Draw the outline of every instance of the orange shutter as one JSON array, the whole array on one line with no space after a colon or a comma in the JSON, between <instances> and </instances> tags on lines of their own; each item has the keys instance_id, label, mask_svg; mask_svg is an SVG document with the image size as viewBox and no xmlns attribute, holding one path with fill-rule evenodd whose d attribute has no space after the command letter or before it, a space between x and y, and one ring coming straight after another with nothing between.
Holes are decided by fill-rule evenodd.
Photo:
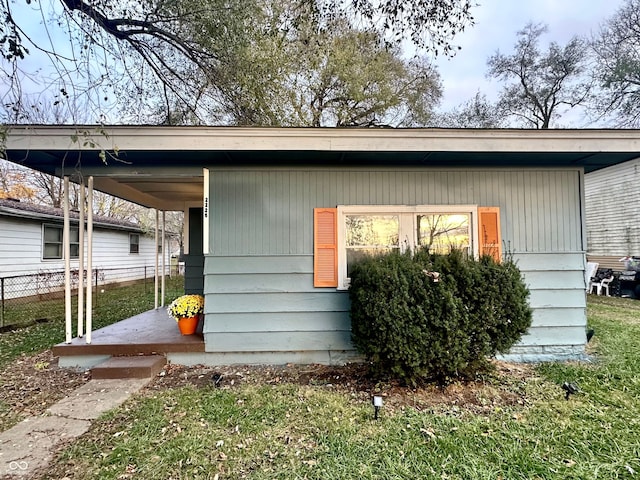
<instances>
[{"instance_id":1,"label":"orange shutter","mask_svg":"<svg viewBox=\"0 0 640 480\"><path fill-rule=\"evenodd\" d=\"M314 208L314 287L338 287L337 245L337 208Z\"/></svg>"},{"instance_id":2,"label":"orange shutter","mask_svg":"<svg viewBox=\"0 0 640 480\"><path fill-rule=\"evenodd\" d=\"M502 259L502 249L500 225L500 214L499 207L478 207L479 229L479 252L480 256L487 255L491 256L499 263Z\"/></svg>"}]
</instances>

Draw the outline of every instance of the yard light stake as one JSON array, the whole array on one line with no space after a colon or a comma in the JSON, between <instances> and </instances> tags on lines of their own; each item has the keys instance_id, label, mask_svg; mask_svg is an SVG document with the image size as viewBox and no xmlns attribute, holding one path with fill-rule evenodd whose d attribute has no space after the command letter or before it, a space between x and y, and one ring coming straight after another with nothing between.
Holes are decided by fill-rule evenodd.
<instances>
[{"instance_id":1,"label":"yard light stake","mask_svg":"<svg viewBox=\"0 0 640 480\"><path fill-rule=\"evenodd\" d=\"M565 399L568 400L571 394L575 394L580 392L580 390L577 384L572 382L564 382L561 386L562 389L565 390Z\"/></svg>"},{"instance_id":2,"label":"yard light stake","mask_svg":"<svg viewBox=\"0 0 640 480\"><path fill-rule=\"evenodd\" d=\"M375 396L373 397L374 415L374 419L378 419L379 410L383 405L383 400L381 396Z\"/></svg>"}]
</instances>

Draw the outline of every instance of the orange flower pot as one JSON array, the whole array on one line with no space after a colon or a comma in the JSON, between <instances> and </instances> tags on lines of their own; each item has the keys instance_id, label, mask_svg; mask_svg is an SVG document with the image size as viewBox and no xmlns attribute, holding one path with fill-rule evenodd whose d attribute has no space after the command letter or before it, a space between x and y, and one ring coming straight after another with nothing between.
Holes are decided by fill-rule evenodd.
<instances>
[{"instance_id":1,"label":"orange flower pot","mask_svg":"<svg viewBox=\"0 0 640 480\"><path fill-rule=\"evenodd\" d=\"M195 333L198 325L199 317L198 315L191 317L181 317L178 321L178 326L180 331L182 335L191 335Z\"/></svg>"}]
</instances>

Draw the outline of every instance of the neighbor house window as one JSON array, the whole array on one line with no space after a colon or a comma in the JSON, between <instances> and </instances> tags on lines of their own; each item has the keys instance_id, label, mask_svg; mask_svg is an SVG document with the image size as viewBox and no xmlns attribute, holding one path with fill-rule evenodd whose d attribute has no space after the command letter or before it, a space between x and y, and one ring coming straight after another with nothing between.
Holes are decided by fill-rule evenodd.
<instances>
[{"instance_id":1,"label":"neighbor house window","mask_svg":"<svg viewBox=\"0 0 640 480\"><path fill-rule=\"evenodd\" d=\"M129 250L130 254L135 254L139 253L139 244L140 238L139 234L133 234L132 232L129 236Z\"/></svg>"},{"instance_id":2,"label":"neighbor house window","mask_svg":"<svg viewBox=\"0 0 640 480\"><path fill-rule=\"evenodd\" d=\"M418 205L414 206L339 206L335 208L315 208L314 213L314 286L348 288L352 265L363 257L394 251L414 251L421 247L433 253L445 254L457 249L470 256L489 255L500 262L502 256L500 226L500 213L498 207L480 207L473 205L432 206Z\"/></svg>"},{"instance_id":3,"label":"neighbor house window","mask_svg":"<svg viewBox=\"0 0 640 480\"><path fill-rule=\"evenodd\" d=\"M63 259L63 227L56 225L43 225L43 259L49 260L58 259ZM70 258L78 258L79 254L79 231L77 227L70 227Z\"/></svg>"}]
</instances>

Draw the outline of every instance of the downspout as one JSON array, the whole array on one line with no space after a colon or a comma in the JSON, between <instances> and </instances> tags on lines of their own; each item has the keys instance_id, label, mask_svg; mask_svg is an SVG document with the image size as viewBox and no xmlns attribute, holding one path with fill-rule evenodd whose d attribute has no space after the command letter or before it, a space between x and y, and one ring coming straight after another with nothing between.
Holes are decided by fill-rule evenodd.
<instances>
[{"instance_id":1,"label":"downspout","mask_svg":"<svg viewBox=\"0 0 640 480\"><path fill-rule=\"evenodd\" d=\"M64 175L63 180L63 242L64 269L65 277L65 340L68 345L72 340L72 316L70 266L70 226L69 203L69 177Z\"/></svg>"},{"instance_id":2,"label":"downspout","mask_svg":"<svg viewBox=\"0 0 640 480\"><path fill-rule=\"evenodd\" d=\"M92 277L92 262L93 240L93 176L90 176L88 180L87 217L87 271L89 276ZM91 344L92 324L92 301L93 289L90 288L90 282L86 292L86 343Z\"/></svg>"}]
</instances>

